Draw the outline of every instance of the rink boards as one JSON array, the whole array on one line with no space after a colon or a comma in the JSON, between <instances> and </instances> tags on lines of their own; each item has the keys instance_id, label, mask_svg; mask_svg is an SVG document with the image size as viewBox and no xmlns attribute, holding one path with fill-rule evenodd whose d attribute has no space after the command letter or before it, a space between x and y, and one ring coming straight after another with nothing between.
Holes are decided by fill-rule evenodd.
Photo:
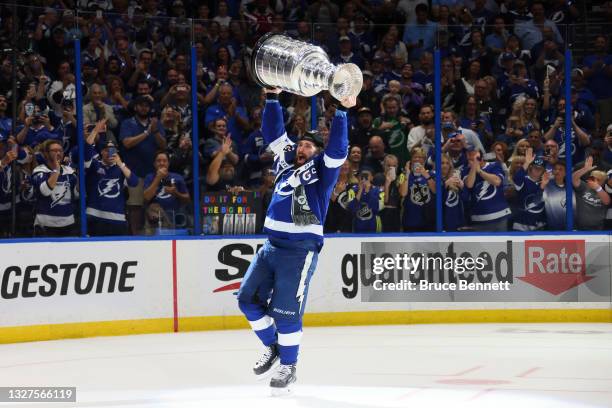
<instances>
[{"instance_id":1,"label":"rink boards","mask_svg":"<svg viewBox=\"0 0 612 408\"><path fill-rule=\"evenodd\" d=\"M591 235L393 236L384 235L369 237L348 236L327 238L308 295L305 325L344 325L497 322L612 322L610 295L612 291L611 254L611 237L608 233ZM254 254L263 243L265 238L224 237L219 239L85 240L45 242L8 242L0 245L0 343L79 337L178 331L246 328L247 324L238 311L235 294ZM374 275L369 261L372 251L380 253L406 252L482 256L488 264L483 271L470 277L473 283L506 281L510 290L498 291L448 290L448 286L429 291L395 291L382 294L373 290ZM428 279L448 283L453 278L435 270Z\"/></svg>"}]
</instances>

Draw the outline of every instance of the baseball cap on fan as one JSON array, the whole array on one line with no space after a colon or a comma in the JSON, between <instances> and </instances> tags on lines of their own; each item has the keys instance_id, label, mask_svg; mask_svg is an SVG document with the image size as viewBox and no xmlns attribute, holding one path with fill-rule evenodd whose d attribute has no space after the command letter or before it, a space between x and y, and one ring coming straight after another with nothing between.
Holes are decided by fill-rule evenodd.
<instances>
[{"instance_id":1,"label":"baseball cap on fan","mask_svg":"<svg viewBox=\"0 0 612 408\"><path fill-rule=\"evenodd\" d=\"M538 156L538 157L535 158L531 164L531 165L541 167L545 167L545 163L543 159L543 158Z\"/></svg>"}]
</instances>

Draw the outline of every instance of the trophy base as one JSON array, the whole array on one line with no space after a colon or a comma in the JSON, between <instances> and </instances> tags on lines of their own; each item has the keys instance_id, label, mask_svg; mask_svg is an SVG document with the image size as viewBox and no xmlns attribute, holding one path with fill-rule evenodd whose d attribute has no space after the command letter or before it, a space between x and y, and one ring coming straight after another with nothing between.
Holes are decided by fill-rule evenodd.
<instances>
[{"instance_id":1,"label":"trophy base","mask_svg":"<svg viewBox=\"0 0 612 408\"><path fill-rule=\"evenodd\" d=\"M351 63L339 65L331 78L330 77L329 90L330 94L336 99L341 100L350 96L357 96L361 91L363 83L363 77L360 68L354 64Z\"/></svg>"}]
</instances>

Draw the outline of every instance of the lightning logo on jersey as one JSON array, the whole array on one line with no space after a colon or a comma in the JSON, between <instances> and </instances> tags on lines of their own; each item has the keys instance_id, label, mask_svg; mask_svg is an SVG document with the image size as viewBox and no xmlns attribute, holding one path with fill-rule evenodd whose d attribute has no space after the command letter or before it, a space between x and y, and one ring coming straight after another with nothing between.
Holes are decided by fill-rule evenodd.
<instances>
[{"instance_id":1,"label":"lightning logo on jersey","mask_svg":"<svg viewBox=\"0 0 612 408\"><path fill-rule=\"evenodd\" d=\"M98 194L103 197L110 198L117 198L120 194L120 188L119 179L101 179L98 184Z\"/></svg>"}]
</instances>

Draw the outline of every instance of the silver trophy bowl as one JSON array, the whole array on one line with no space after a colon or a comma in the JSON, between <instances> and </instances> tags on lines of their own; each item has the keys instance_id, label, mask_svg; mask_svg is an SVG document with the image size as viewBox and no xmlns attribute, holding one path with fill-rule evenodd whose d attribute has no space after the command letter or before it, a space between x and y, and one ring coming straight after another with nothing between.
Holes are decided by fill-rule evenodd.
<instances>
[{"instance_id":1,"label":"silver trophy bowl","mask_svg":"<svg viewBox=\"0 0 612 408\"><path fill-rule=\"evenodd\" d=\"M285 91L308 97L316 94L324 90L329 90L332 96L339 100L352 96L357 96L361 90L363 82L362 72L356 64L347 64L335 65L330 62L328 56L322 48L289 37L281 34L267 33L258 40L253 49L250 60L251 75L260 86L270 88L280 88Z\"/></svg>"}]
</instances>

